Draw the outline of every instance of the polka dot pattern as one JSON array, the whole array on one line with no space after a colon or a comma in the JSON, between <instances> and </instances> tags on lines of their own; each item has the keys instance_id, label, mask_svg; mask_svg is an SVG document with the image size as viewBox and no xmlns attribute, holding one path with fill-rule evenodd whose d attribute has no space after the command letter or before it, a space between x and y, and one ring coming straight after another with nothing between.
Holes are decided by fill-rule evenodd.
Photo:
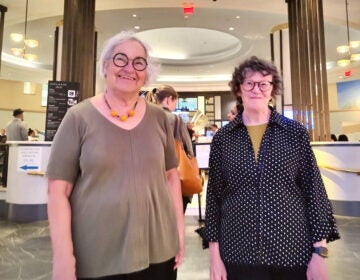
<instances>
[{"instance_id":1,"label":"polka dot pattern","mask_svg":"<svg viewBox=\"0 0 360 280\"><path fill-rule=\"evenodd\" d=\"M311 147L307 130L300 124L284 117L272 110L268 126L263 136L257 162L255 160L252 144L246 128L243 123L240 114L229 124L218 131L215 135L212 142L209 162L209 177L206 202L205 238L210 241L219 242L221 256L224 262L230 264L263 265L286 268L290 268L307 265L311 257L313 243L326 238L328 242L338 239L339 235L333 215L331 206Z\"/></svg>"}]
</instances>

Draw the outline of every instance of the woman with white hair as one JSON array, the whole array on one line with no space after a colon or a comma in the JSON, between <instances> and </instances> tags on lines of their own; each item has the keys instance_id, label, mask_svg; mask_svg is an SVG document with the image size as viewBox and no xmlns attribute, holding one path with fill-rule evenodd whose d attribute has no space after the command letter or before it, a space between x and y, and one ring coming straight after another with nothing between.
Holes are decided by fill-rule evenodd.
<instances>
[{"instance_id":1,"label":"woman with white hair","mask_svg":"<svg viewBox=\"0 0 360 280\"><path fill-rule=\"evenodd\" d=\"M160 107L147 103L138 94L142 87L151 83L157 69L150 59L148 47L132 33L123 32L116 35L106 42L100 59L101 75L105 79L106 87L103 93L84 101L70 109L63 120L55 136L46 175L49 179L48 194L48 212L53 251L53 279L176 279L176 270L182 260L184 252L184 223L182 209L180 181L178 176L173 134L165 113Z\"/></svg>"}]
</instances>

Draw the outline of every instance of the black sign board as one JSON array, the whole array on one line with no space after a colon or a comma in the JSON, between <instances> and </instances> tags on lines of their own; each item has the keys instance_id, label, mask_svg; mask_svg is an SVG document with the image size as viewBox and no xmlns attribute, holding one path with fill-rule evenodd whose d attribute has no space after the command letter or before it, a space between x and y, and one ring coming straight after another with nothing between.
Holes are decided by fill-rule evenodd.
<instances>
[{"instance_id":1,"label":"black sign board","mask_svg":"<svg viewBox=\"0 0 360 280\"><path fill-rule=\"evenodd\" d=\"M69 108L75 105L79 102L79 92L80 84L76 82L52 81L48 81L48 94L47 103L46 120L45 141L52 141L59 126L65 114Z\"/></svg>"}]
</instances>

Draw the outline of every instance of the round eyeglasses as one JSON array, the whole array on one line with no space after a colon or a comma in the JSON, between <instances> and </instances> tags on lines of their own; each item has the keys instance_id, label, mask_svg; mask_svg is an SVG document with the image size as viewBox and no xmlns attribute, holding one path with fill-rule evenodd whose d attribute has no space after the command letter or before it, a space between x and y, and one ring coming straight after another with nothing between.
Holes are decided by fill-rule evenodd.
<instances>
[{"instance_id":1,"label":"round eyeglasses","mask_svg":"<svg viewBox=\"0 0 360 280\"><path fill-rule=\"evenodd\" d=\"M128 65L130 60L126 54L122 53L118 53L114 55L113 60L114 65L118 67L124 67ZM148 65L146 59L142 57L134 57L136 58L132 59L132 65L134 69L138 71L142 71L146 69L147 65Z\"/></svg>"},{"instance_id":2,"label":"round eyeglasses","mask_svg":"<svg viewBox=\"0 0 360 280\"><path fill-rule=\"evenodd\" d=\"M257 84L259 89L263 92L267 91L271 88L273 84L272 82L265 81L257 82L249 81L245 81L241 84L243 89L247 91L250 91L254 89L256 84Z\"/></svg>"}]
</instances>

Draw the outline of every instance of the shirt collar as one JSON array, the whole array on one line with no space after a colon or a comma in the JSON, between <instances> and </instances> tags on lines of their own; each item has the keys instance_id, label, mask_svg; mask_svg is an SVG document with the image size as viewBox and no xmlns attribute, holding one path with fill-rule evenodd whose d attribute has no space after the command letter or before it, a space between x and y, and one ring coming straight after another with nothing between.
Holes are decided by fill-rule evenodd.
<instances>
[{"instance_id":1,"label":"shirt collar","mask_svg":"<svg viewBox=\"0 0 360 280\"><path fill-rule=\"evenodd\" d=\"M275 110L271 107L269 107L271 111L270 117L269 120L269 124L275 124L280 126L286 128L287 124L286 119ZM229 123L230 129L231 130L235 129L236 127L245 126L245 125L243 122L242 116L242 112L238 114L233 121Z\"/></svg>"}]
</instances>

